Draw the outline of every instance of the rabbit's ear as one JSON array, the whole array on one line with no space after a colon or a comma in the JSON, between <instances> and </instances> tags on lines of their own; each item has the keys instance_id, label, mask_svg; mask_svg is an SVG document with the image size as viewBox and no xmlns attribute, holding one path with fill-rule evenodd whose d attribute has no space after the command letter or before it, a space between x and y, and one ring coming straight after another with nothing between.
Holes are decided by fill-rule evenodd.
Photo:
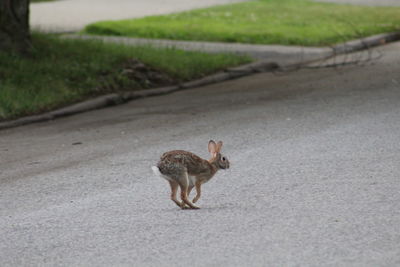
<instances>
[{"instance_id":1,"label":"rabbit's ear","mask_svg":"<svg viewBox=\"0 0 400 267\"><path fill-rule=\"evenodd\" d=\"M211 155L213 156L215 155L217 151L217 147L216 143L212 140L210 140L208 144L208 149Z\"/></svg>"},{"instance_id":2,"label":"rabbit's ear","mask_svg":"<svg viewBox=\"0 0 400 267\"><path fill-rule=\"evenodd\" d=\"M222 141L219 141L216 146L216 152L220 153L223 143Z\"/></svg>"}]
</instances>

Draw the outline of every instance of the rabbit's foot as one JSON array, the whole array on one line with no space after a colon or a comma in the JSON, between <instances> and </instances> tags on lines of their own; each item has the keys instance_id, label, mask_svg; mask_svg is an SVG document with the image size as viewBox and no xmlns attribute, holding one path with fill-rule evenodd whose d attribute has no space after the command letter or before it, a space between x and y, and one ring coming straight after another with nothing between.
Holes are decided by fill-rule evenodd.
<instances>
[{"instance_id":1,"label":"rabbit's foot","mask_svg":"<svg viewBox=\"0 0 400 267\"><path fill-rule=\"evenodd\" d=\"M191 206L186 205L182 205L184 206L181 206L181 209L187 210L190 209L199 209L201 208L193 205Z\"/></svg>"}]
</instances>

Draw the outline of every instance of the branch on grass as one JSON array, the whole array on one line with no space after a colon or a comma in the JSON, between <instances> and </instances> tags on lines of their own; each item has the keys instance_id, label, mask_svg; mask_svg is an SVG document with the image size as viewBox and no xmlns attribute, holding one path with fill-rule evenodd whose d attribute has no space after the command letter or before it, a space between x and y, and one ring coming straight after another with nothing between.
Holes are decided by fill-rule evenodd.
<instances>
[{"instance_id":1,"label":"branch on grass","mask_svg":"<svg viewBox=\"0 0 400 267\"><path fill-rule=\"evenodd\" d=\"M382 53L378 50L373 50L372 47L379 45L388 41L392 41L400 39L400 34L393 34L382 39L368 40L368 38L363 38L363 34L355 25L350 22L346 22L354 31L356 36L360 39L356 41L345 42L347 38L334 29L335 33L343 42L343 44L330 46L331 51L331 55L326 57L325 59L314 62L307 62L302 60L300 63L289 67L284 70L285 72L290 71L295 71L301 69L310 69L333 68L338 68L353 65L364 65L377 60L382 57ZM301 58L303 59L305 53L301 51Z\"/></svg>"}]
</instances>

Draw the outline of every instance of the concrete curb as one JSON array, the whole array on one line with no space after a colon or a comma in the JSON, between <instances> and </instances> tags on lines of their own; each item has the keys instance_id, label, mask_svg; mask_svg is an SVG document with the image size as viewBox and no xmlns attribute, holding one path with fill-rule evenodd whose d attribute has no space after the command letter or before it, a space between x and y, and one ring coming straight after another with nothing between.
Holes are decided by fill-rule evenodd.
<instances>
[{"instance_id":1,"label":"concrete curb","mask_svg":"<svg viewBox=\"0 0 400 267\"><path fill-rule=\"evenodd\" d=\"M281 66L277 63L265 60L261 60L252 63L233 68L228 68L226 71L217 73L203 78L174 86L129 92L118 94L110 94L102 96L53 111L38 115L29 116L14 120L0 123L0 130L24 125L37 122L42 122L54 119L60 117L67 116L93 110L128 102L135 99L166 94L181 90L193 88L238 78L260 72L269 72L289 68L295 66L297 67L311 63L309 62L301 62L287 66ZM362 50L400 40L400 32L390 33L377 35L362 39L352 41L331 47L332 51L331 55L318 59L321 60L341 54L349 53Z\"/></svg>"},{"instance_id":2,"label":"concrete curb","mask_svg":"<svg viewBox=\"0 0 400 267\"><path fill-rule=\"evenodd\" d=\"M391 33L381 34L368 37L364 38L343 43L332 47L333 51L335 55L354 52L371 48L400 40L400 32L393 32Z\"/></svg>"}]
</instances>

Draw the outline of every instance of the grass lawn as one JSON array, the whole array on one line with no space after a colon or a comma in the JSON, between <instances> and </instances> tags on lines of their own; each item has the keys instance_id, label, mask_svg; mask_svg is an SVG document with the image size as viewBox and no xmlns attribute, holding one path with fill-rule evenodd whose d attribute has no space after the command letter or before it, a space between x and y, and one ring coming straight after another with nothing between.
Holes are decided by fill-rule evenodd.
<instances>
[{"instance_id":1,"label":"grass lawn","mask_svg":"<svg viewBox=\"0 0 400 267\"><path fill-rule=\"evenodd\" d=\"M400 7L375 7L344 5L325 3L317 3L310 0L259 0L254 1L220 6L167 15L117 21L107 21L95 23L87 26L84 31L86 33L108 35L116 35L151 38L182 40L192 40L262 44L272 44L318 46L330 45L357 38L385 32L400 31Z\"/></svg>"},{"instance_id":2,"label":"grass lawn","mask_svg":"<svg viewBox=\"0 0 400 267\"><path fill-rule=\"evenodd\" d=\"M38 113L59 107L91 97L107 93L122 91L146 89L152 87L163 86L200 77L228 67L250 62L250 58L224 54L209 54L197 52L189 52L173 49L157 49L149 47L130 47L113 44L107 44L97 41L67 40L41 34L33 34L33 41L34 48L29 56L23 56L7 53L0 53L0 120L9 119L29 114Z\"/></svg>"},{"instance_id":3,"label":"grass lawn","mask_svg":"<svg viewBox=\"0 0 400 267\"><path fill-rule=\"evenodd\" d=\"M43 2L56 1L54 0L30 0L30 3L34 3Z\"/></svg>"}]
</instances>

